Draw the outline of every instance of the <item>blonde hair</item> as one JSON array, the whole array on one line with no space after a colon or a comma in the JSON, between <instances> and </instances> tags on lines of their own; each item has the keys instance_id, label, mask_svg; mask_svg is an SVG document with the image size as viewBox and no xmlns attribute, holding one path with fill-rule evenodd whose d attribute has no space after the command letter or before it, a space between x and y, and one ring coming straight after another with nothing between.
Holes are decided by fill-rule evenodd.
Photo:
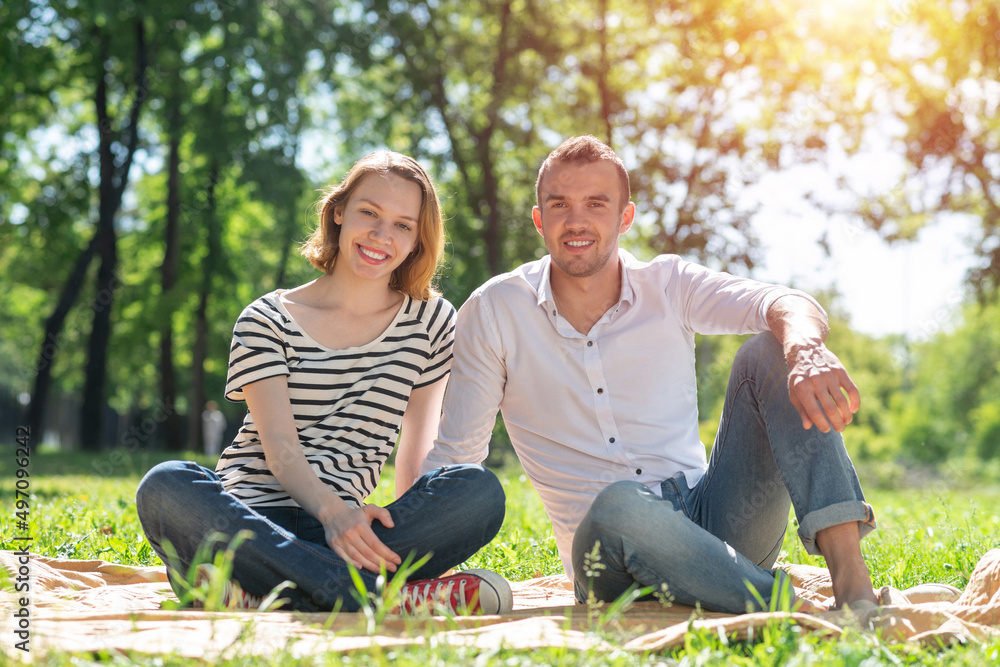
<instances>
[{"instance_id":1,"label":"blonde hair","mask_svg":"<svg viewBox=\"0 0 1000 667\"><path fill-rule=\"evenodd\" d=\"M363 178L371 174L383 176L392 173L417 184L421 190L421 203L417 226L418 236L416 245L404 262L392 272L389 287L420 301L441 295L433 284L443 254L445 241L444 227L437 192L428 174L413 158L392 151L379 151L368 155L358 161L339 184L328 188L317 205L318 215L318 226L300 248L300 252L316 268L327 273L331 273L339 251L340 225L335 223L334 214L336 208L346 203Z\"/></svg>"}]
</instances>

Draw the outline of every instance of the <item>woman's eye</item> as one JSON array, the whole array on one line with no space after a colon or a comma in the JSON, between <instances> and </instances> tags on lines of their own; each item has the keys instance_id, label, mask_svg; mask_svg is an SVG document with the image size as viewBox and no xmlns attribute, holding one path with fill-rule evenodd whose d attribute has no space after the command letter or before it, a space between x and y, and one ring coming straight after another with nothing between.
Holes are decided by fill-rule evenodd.
<instances>
[{"instance_id":1,"label":"woman's eye","mask_svg":"<svg viewBox=\"0 0 1000 667\"><path fill-rule=\"evenodd\" d=\"M364 215L371 217L376 217L376 215L373 211L366 209L364 209L360 212Z\"/></svg>"}]
</instances>

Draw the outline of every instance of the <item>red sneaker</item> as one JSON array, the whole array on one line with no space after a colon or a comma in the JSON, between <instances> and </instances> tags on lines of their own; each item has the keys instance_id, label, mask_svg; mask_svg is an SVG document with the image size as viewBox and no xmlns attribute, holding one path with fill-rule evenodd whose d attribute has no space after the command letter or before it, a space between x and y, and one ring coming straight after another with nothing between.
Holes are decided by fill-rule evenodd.
<instances>
[{"instance_id":1,"label":"red sneaker","mask_svg":"<svg viewBox=\"0 0 1000 667\"><path fill-rule=\"evenodd\" d=\"M504 578L492 571L483 569L473 569L460 572L454 575L442 578L411 581L404 585L401 591L403 599L402 608L404 612L412 612L421 608L427 608L433 611L436 606L440 605L456 613L480 613L488 615L508 613L512 610L513 602L511 587Z\"/></svg>"}]
</instances>

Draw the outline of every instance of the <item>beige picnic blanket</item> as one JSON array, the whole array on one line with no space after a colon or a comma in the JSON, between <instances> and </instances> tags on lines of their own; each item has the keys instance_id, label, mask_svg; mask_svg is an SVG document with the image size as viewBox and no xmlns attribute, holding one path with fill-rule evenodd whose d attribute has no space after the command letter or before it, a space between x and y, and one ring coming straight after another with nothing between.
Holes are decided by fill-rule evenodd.
<instances>
[{"instance_id":1,"label":"beige picnic blanket","mask_svg":"<svg viewBox=\"0 0 1000 667\"><path fill-rule=\"evenodd\" d=\"M984 554L964 591L932 583L901 592L886 588L881 591L883 605L865 612L719 614L699 612L689 607L640 602L621 613L607 613L607 608L576 605L564 576L553 576L512 583L515 610L505 615L456 618L387 616L376 623L361 614L306 614L291 612L218 612L161 610L161 601L173 597L163 567L130 567L98 560L85 561L30 557L29 592L15 592L15 580L21 564L16 552L0 551L0 563L8 574L0 601L0 639L5 656L36 662L49 651L163 654L170 653L210 660L282 652L295 658L320 653L433 642L482 648L532 649L540 647L648 651L662 650L681 645L688 630L701 627L736 640L750 639L766 624L789 620L810 631L835 638L850 628L879 632L884 641L911 641L933 646L955 642L986 641L1000 636L1000 548ZM790 564L783 565L801 596L822 601L832 594L828 574L823 568ZM30 654L15 647L20 597L29 597Z\"/></svg>"}]
</instances>

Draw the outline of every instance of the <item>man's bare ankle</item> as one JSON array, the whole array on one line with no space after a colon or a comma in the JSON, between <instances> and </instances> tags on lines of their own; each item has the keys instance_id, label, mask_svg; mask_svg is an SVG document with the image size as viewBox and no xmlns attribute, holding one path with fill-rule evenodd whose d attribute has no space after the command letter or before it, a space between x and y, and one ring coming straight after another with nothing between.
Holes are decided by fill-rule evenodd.
<instances>
[{"instance_id":1,"label":"man's bare ankle","mask_svg":"<svg viewBox=\"0 0 1000 667\"><path fill-rule=\"evenodd\" d=\"M863 568L863 572L859 570L849 575L843 573L833 581L834 594L837 608L841 608L860 601L865 601L878 604L878 599L873 588L867 568Z\"/></svg>"},{"instance_id":2,"label":"man's bare ankle","mask_svg":"<svg viewBox=\"0 0 1000 667\"><path fill-rule=\"evenodd\" d=\"M835 596L837 607L843 608L845 606L849 606L861 601L873 603L877 605L879 601L872 588L845 594L841 596Z\"/></svg>"},{"instance_id":3,"label":"man's bare ankle","mask_svg":"<svg viewBox=\"0 0 1000 667\"><path fill-rule=\"evenodd\" d=\"M837 607L842 608L846 605L861 601L879 604L871 580L871 576L860 549L857 524L853 522L825 529L817 534L817 545L827 561Z\"/></svg>"}]
</instances>

